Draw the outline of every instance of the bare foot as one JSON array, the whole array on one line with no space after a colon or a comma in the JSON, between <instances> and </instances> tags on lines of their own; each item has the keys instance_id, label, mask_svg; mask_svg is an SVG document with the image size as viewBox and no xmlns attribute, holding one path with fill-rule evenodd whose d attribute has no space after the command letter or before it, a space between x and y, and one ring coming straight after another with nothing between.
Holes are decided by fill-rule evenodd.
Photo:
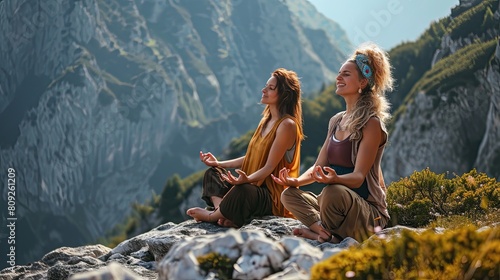
<instances>
[{"instance_id":1,"label":"bare foot","mask_svg":"<svg viewBox=\"0 0 500 280\"><path fill-rule=\"evenodd\" d=\"M327 230L324 228L320 221L316 223L315 223L308 228L304 227L299 228L295 228L292 233L296 236L303 237L308 239L315 240L321 243L329 242L336 243L340 242Z\"/></svg>"},{"instance_id":2,"label":"bare foot","mask_svg":"<svg viewBox=\"0 0 500 280\"><path fill-rule=\"evenodd\" d=\"M224 218L220 218L218 221L218 224L221 226L229 228L238 228L238 226L236 226L233 222L229 220Z\"/></svg>"},{"instance_id":3,"label":"bare foot","mask_svg":"<svg viewBox=\"0 0 500 280\"><path fill-rule=\"evenodd\" d=\"M308 228L304 227L299 227L301 228L296 228L293 230L293 234L294 236L301 237L313 240L317 240L319 236L316 232L313 231Z\"/></svg>"},{"instance_id":4,"label":"bare foot","mask_svg":"<svg viewBox=\"0 0 500 280\"><path fill-rule=\"evenodd\" d=\"M212 222L211 217L212 211L207 210L203 208L197 207L193 207L195 208L191 208L186 211L186 214L194 218L195 221L200 222Z\"/></svg>"}]
</instances>

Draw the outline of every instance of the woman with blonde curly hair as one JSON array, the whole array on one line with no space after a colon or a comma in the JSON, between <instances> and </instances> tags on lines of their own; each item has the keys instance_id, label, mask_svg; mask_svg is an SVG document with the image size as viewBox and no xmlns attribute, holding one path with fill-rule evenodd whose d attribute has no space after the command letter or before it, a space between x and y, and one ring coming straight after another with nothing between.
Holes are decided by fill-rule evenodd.
<instances>
[{"instance_id":1,"label":"woman with blonde curly hair","mask_svg":"<svg viewBox=\"0 0 500 280\"><path fill-rule=\"evenodd\" d=\"M348 236L361 241L373 234L377 228L385 228L390 217L387 208L385 186L380 165L382 157L388 138L386 123L389 117L389 105L385 96L385 91L392 90L393 84L391 68L387 54L375 44L366 44L359 47L341 67L336 80L336 93L344 98L346 106L345 111L338 113L330 119L327 136L314 165L297 178L291 176L285 168L280 171L279 175L272 178L279 184L290 186L282 194L282 202L307 228L297 228L293 230L294 235L324 242L339 242ZM310 192L305 192L297 187L315 182L327 184L318 196Z\"/></svg>"}]
</instances>

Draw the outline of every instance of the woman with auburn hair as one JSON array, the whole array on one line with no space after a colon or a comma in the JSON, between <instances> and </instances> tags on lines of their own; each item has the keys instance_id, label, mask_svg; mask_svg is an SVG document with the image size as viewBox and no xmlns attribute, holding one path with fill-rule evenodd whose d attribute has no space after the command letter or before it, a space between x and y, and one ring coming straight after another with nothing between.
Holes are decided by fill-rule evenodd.
<instances>
[{"instance_id":1,"label":"woman with auburn hair","mask_svg":"<svg viewBox=\"0 0 500 280\"><path fill-rule=\"evenodd\" d=\"M278 172L285 167L291 175L298 176L300 165L300 145L304 137L302 127L301 86L296 72L280 68L273 72L262 90L261 103L266 105L263 111L261 120L249 143L246 154L240 158L218 161L214 155L200 151L200 160L210 167L204 174L202 199L215 210L212 211L197 207L188 209L186 213L197 221L214 222L226 227L240 227L249 222L254 217L273 215L285 217L292 217L291 213L286 210L280 200L281 194L285 187L277 183L271 178L271 174L278 176ZM235 168L236 176L227 170Z\"/></svg>"},{"instance_id":2,"label":"woman with auburn hair","mask_svg":"<svg viewBox=\"0 0 500 280\"><path fill-rule=\"evenodd\" d=\"M324 242L337 243L347 237L351 237L361 242L375 232L377 228L385 228L390 217L387 210L386 191L380 164L388 138L386 123L389 117L389 105L385 96L385 91L392 90L393 81L388 55L375 44L366 44L359 47L341 67L336 78L336 93L345 99L346 110L335 115L330 119L327 136L314 165L297 178L284 168L280 171L279 176L272 176L276 183L289 186L282 194L282 202L306 227L293 229L294 235ZM301 191L298 187L314 182L326 184L318 196L310 192Z\"/></svg>"}]
</instances>

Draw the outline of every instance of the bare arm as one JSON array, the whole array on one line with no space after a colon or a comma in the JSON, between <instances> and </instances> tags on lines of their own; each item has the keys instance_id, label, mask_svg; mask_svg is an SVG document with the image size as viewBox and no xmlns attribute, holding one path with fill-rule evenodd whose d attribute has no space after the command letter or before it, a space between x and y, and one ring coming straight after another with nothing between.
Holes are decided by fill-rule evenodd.
<instances>
[{"instance_id":1,"label":"bare arm","mask_svg":"<svg viewBox=\"0 0 500 280\"><path fill-rule=\"evenodd\" d=\"M220 167L227 168L239 168L241 167L244 160L245 156L244 156L234 159L222 161L218 161L215 156L211 153L209 152L204 154L201 150L200 153L200 160L205 164L208 166Z\"/></svg>"},{"instance_id":2,"label":"bare arm","mask_svg":"<svg viewBox=\"0 0 500 280\"><path fill-rule=\"evenodd\" d=\"M241 168L242 165L245 158L245 156L244 156L234 159L222 161L219 162L219 167L228 168Z\"/></svg>"}]
</instances>

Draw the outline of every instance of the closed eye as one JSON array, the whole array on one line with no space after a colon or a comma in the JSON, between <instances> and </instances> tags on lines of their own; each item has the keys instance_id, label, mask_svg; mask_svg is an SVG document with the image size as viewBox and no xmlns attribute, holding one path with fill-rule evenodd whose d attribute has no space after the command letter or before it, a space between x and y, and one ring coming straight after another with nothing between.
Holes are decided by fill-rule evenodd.
<instances>
[{"instance_id":1,"label":"closed eye","mask_svg":"<svg viewBox=\"0 0 500 280\"><path fill-rule=\"evenodd\" d=\"M276 86L272 85L267 85L267 84L263 87L266 89L267 88L269 90L275 90L276 88Z\"/></svg>"}]
</instances>

